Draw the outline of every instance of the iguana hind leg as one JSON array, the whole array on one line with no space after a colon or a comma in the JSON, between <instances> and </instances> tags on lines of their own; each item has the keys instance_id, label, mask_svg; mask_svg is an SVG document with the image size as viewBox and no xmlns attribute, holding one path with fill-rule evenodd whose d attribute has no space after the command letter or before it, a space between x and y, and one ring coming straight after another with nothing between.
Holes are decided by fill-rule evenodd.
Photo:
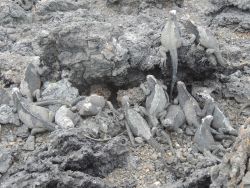
<instances>
[{"instance_id":1,"label":"iguana hind leg","mask_svg":"<svg viewBox=\"0 0 250 188\"><path fill-rule=\"evenodd\" d=\"M169 51L164 48L166 47L160 46L159 53L160 51L161 58L160 67L162 70L166 69L166 65L167 57L166 53ZM164 70L163 73L164 74L165 74Z\"/></svg>"},{"instance_id":2,"label":"iguana hind leg","mask_svg":"<svg viewBox=\"0 0 250 188\"><path fill-rule=\"evenodd\" d=\"M33 136L39 133L42 133L47 131L47 129L43 128L33 128L31 131L31 135Z\"/></svg>"},{"instance_id":3,"label":"iguana hind leg","mask_svg":"<svg viewBox=\"0 0 250 188\"><path fill-rule=\"evenodd\" d=\"M40 89L35 90L33 93L34 98L35 97L37 101L40 101L41 99L41 94Z\"/></svg>"},{"instance_id":4,"label":"iguana hind leg","mask_svg":"<svg viewBox=\"0 0 250 188\"><path fill-rule=\"evenodd\" d=\"M165 139L166 139L169 145L171 151L174 156L176 157L176 154L172 144L172 142L168 133L167 133L163 130L161 130L160 134L161 132L161 134L164 138Z\"/></svg>"}]
</instances>

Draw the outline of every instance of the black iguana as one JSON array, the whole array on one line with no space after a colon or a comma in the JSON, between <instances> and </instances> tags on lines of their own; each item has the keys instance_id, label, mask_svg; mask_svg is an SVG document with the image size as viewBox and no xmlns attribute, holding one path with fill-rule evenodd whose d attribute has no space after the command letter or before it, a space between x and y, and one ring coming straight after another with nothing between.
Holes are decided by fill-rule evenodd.
<instances>
[{"instance_id":1,"label":"black iguana","mask_svg":"<svg viewBox=\"0 0 250 188\"><path fill-rule=\"evenodd\" d=\"M159 143L154 139L149 126L145 119L135 110L131 108L130 108L128 96L123 96L121 101L125 116L126 122L128 126L127 128L129 135L132 139L133 141L133 137L131 137L131 133L136 136L142 137L144 139L154 148L159 152L163 154L164 152Z\"/></svg>"},{"instance_id":2,"label":"black iguana","mask_svg":"<svg viewBox=\"0 0 250 188\"><path fill-rule=\"evenodd\" d=\"M167 57L166 53L169 52L170 54L172 65L172 78L170 90L170 100L172 100L172 97L174 86L177 80L178 57L177 50L182 45L179 28L178 29L176 14L176 10L172 10L169 12L170 16L170 17L163 30L162 31L161 36L161 40L160 53L162 57L161 59L161 63L162 67L166 67L166 63Z\"/></svg>"},{"instance_id":3,"label":"black iguana","mask_svg":"<svg viewBox=\"0 0 250 188\"><path fill-rule=\"evenodd\" d=\"M36 100L39 100L40 98L41 78L40 77L43 72L45 71L46 67L41 68L39 67L40 63L40 60L38 60L34 62L29 64L26 68L24 76L24 78L21 82L20 86L20 90L23 96L26 96L30 102L33 102L33 99L36 98Z\"/></svg>"},{"instance_id":4,"label":"black iguana","mask_svg":"<svg viewBox=\"0 0 250 188\"><path fill-rule=\"evenodd\" d=\"M208 93L204 92L200 92L199 95L200 96L205 100L205 105L200 115L198 112L198 115L202 117L209 115L211 115L213 116L213 120L211 126L213 128L219 132L219 133L226 134L230 134L236 136L238 135L236 130L232 127L229 120L225 115L219 108L215 101L214 100Z\"/></svg>"},{"instance_id":5,"label":"black iguana","mask_svg":"<svg viewBox=\"0 0 250 188\"><path fill-rule=\"evenodd\" d=\"M196 131L194 138L194 142L196 143L197 149L205 155L220 162L222 160L212 154L211 151L216 151L221 149L222 151L226 151L225 150L222 146L222 145L216 143L211 132L210 126L213 120L213 116L209 115L202 119L202 122L200 126Z\"/></svg>"},{"instance_id":6,"label":"black iguana","mask_svg":"<svg viewBox=\"0 0 250 188\"><path fill-rule=\"evenodd\" d=\"M206 49L206 53L208 60L212 65L216 65L218 62L221 66L225 67L228 67L228 64L222 56L220 51L218 42L217 40L213 35L207 28L199 26L196 26L192 20L188 19L187 19L185 23L185 26L188 32L192 33L194 35L196 43L201 45L202 46ZM215 59L214 57L215 55Z\"/></svg>"},{"instance_id":7,"label":"black iguana","mask_svg":"<svg viewBox=\"0 0 250 188\"><path fill-rule=\"evenodd\" d=\"M169 98L167 92L166 93L167 88L166 86L160 83L159 82L153 75L147 75L146 82L145 84L141 84L140 87L143 91L147 98L146 99L146 109L149 116L150 125L154 127L155 127L159 124L158 120L159 116L160 113L167 109L168 105L170 104L169 102Z\"/></svg>"},{"instance_id":8,"label":"black iguana","mask_svg":"<svg viewBox=\"0 0 250 188\"><path fill-rule=\"evenodd\" d=\"M194 127L199 128L201 124L201 117L202 111L198 103L195 99L187 90L185 85L182 81L178 81L177 83L177 87L178 93L177 99L184 112L186 118L187 124L191 126L196 126ZM222 133L217 132L217 131L210 127L210 129L213 134L219 135Z\"/></svg>"},{"instance_id":9,"label":"black iguana","mask_svg":"<svg viewBox=\"0 0 250 188\"><path fill-rule=\"evenodd\" d=\"M19 118L28 128L32 129L31 131L31 135L35 135L35 134L47 131L52 131L60 127L54 123L52 123L54 119L54 113L46 108L34 105L35 104L30 103L23 98L18 88L13 88L12 93L15 107L15 111L17 111Z\"/></svg>"}]
</instances>

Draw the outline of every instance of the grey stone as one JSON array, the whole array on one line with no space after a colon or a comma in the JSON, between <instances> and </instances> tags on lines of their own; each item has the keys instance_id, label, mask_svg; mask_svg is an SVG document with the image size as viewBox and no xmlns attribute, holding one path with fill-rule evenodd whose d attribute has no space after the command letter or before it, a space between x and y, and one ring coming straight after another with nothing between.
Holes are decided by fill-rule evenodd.
<instances>
[{"instance_id":1,"label":"grey stone","mask_svg":"<svg viewBox=\"0 0 250 188\"><path fill-rule=\"evenodd\" d=\"M0 105L3 104L8 104L6 105L10 104L10 100L11 100L10 96L6 90L2 88L0 88Z\"/></svg>"},{"instance_id":2,"label":"grey stone","mask_svg":"<svg viewBox=\"0 0 250 188\"><path fill-rule=\"evenodd\" d=\"M26 141L22 149L28 151L33 151L35 148L35 136L29 136Z\"/></svg>"},{"instance_id":3,"label":"grey stone","mask_svg":"<svg viewBox=\"0 0 250 188\"><path fill-rule=\"evenodd\" d=\"M29 136L29 132L28 127L27 127L24 125L23 125L19 127L18 128L16 132L16 136L23 138L27 138Z\"/></svg>"},{"instance_id":4,"label":"grey stone","mask_svg":"<svg viewBox=\"0 0 250 188\"><path fill-rule=\"evenodd\" d=\"M64 79L57 82L53 83L48 82L44 84L44 89L41 95L43 100L50 99L60 99L70 101L76 98L79 94L78 90L76 88L72 87L72 84L66 79Z\"/></svg>"},{"instance_id":5,"label":"grey stone","mask_svg":"<svg viewBox=\"0 0 250 188\"><path fill-rule=\"evenodd\" d=\"M139 165L140 161L139 157L131 155L129 155L127 159L128 163L128 167L135 169L137 169Z\"/></svg>"},{"instance_id":6,"label":"grey stone","mask_svg":"<svg viewBox=\"0 0 250 188\"><path fill-rule=\"evenodd\" d=\"M117 137L105 143L99 143L88 140L81 134L83 130L81 129L72 129L70 130L61 130L57 132L53 132L48 141L40 147L37 147L28 160L24 161L20 164L20 170L16 169L17 170L12 169L14 173L7 174L5 178L1 182L1 187L29 187L38 183L41 187L55 183L61 186L70 187L85 187L108 188L115 187L103 182L102 178L119 166L123 166L126 160L128 148L127 148L126 141L124 144L124 137Z\"/></svg>"},{"instance_id":7,"label":"grey stone","mask_svg":"<svg viewBox=\"0 0 250 188\"><path fill-rule=\"evenodd\" d=\"M8 170L12 163L13 162L13 158L9 152L3 148L0 148L1 149L0 158L0 174L3 174Z\"/></svg>"},{"instance_id":8,"label":"grey stone","mask_svg":"<svg viewBox=\"0 0 250 188\"><path fill-rule=\"evenodd\" d=\"M57 111L55 115L55 120L56 124L57 124L62 128L71 128L75 127L76 124L79 119L77 115L78 114L75 114L68 108L64 105L65 106L61 106Z\"/></svg>"},{"instance_id":9,"label":"grey stone","mask_svg":"<svg viewBox=\"0 0 250 188\"><path fill-rule=\"evenodd\" d=\"M3 124L13 124L19 126L20 124L19 120L17 115L13 113L13 109L9 106L5 104L1 105L0 106L0 123Z\"/></svg>"}]
</instances>

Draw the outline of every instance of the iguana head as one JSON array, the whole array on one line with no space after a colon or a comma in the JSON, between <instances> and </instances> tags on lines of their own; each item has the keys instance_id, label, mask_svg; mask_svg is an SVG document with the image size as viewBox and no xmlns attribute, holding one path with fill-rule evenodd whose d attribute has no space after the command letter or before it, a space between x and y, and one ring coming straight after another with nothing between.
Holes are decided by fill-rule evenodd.
<instances>
[{"instance_id":1,"label":"iguana head","mask_svg":"<svg viewBox=\"0 0 250 188\"><path fill-rule=\"evenodd\" d=\"M176 10L171 10L170 12L169 10L170 18L171 20L175 20L176 18Z\"/></svg>"},{"instance_id":2,"label":"iguana head","mask_svg":"<svg viewBox=\"0 0 250 188\"><path fill-rule=\"evenodd\" d=\"M209 127L210 127L211 123L213 120L213 116L211 115L209 115L205 117L202 119L202 126L206 126L204 127L202 128Z\"/></svg>"},{"instance_id":3,"label":"iguana head","mask_svg":"<svg viewBox=\"0 0 250 188\"><path fill-rule=\"evenodd\" d=\"M157 83L157 82L156 78L152 75L147 75L146 80L147 78L147 83L150 89L153 89L154 87Z\"/></svg>"},{"instance_id":4,"label":"iguana head","mask_svg":"<svg viewBox=\"0 0 250 188\"><path fill-rule=\"evenodd\" d=\"M12 89L12 95L15 106L17 105L18 101L19 101L21 96L19 88L15 87L13 88Z\"/></svg>"},{"instance_id":5,"label":"iguana head","mask_svg":"<svg viewBox=\"0 0 250 188\"><path fill-rule=\"evenodd\" d=\"M197 95L201 101L202 102L214 102L213 96L212 98L209 92L210 91L201 91L196 93L198 94Z\"/></svg>"},{"instance_id":6,"label":"iguana head","mask_svg":"<svg viewBox=\"0 0 250 188\"><path fill-rule=\"evenodd\" d=\"M20 92L19 88L15 87L13 88L12 89L12 95L15 93L20 93Z\"/></svg>"},{"instance_id":7,"label":"iguana head","mask_svg":"<svg viewBox=\"0 0 250 188\"><path fill-rule=\"evenodd\" d=\"M184 83L182 81L178 81L177 83L178 99L179 103L183 101L184 102L190 100L191 96L192 97L190 93L188 92L186 87Z\"/></svg>"}]
</instances>

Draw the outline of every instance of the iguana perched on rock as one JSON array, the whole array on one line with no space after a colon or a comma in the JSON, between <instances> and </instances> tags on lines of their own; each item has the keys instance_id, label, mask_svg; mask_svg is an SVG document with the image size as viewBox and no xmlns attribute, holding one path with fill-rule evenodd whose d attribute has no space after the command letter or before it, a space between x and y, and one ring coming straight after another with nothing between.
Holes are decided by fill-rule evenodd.
<instances>
[{"instance_id":1,"label":"iguana perched on rock","mask_svg":"<svg viewBox=\"0 0 250 188\"><path fill-rule=\"evenodd\" d=\"M186 118L187 124L191 126L196 126L194 127L199 128L201 124L201 115L202 111L198 103L195 99L187 90L185 85L182 81L178 81L177 84L177 89L178 93L177 100L179 104L183 110ZM217 135L221 133L218 132L210 127L210 129L212 133Z\"/></svg>"},{"instance_id":2,"label":"iguana perched on rock","mask_svg":"<svg viewBox=\"0 0 250 188\"><path fill-rule=\"evenodd\" d=\"M171 140L168 134L162 129L164 127L160 127L160 124L158 120L163 112L166 111L166 110L170 103L169 102L169 98L167 92L167 87L159 82L153 75L147 75L147 80L145 85L143 84L139 85L147 97L146 100L146 112L143 113L148 117L150 126L153 127L153 131L158 133L166 139L169 145L172 152L173 153L175 153L172 144Z\"/></svg>"},{"instance_id":3,"label":"iguana perched on rock","mask_svg":"<svg viewBox=\"0 0 250 188\"><path fill-rule=\"evenodd\" d=\"M226 134L230 134L236 136L238 135L236 130L232 127L229 120L219 108L215 101L214 100L208 93L204 92L200 92L199 95L200 96L205 100L205 105L201 113L198 113L199 116L203 117L209 115L213 116L213 120L211 126L213 128L219 132L219 133Z\"/></svg>"},{"instance_id":4,"label":"iguana perched on rock","mask_svg":"<svg viewBox=\"0 0 250 188\"><path fill-rule=\"evenodd\" d=\"M27 101L22 97L20 92L18 88L13 88L12 93L15 107L14 107L16 112L18 113L19 118L28 128L32 129L31 131L31 135L35 135L35 134L47 131L52 131L59 127L59 126L54 123L52 123L54 119L54 113L46 108L38 106L35 105Z\"/></svg>"},{"instance_id":5,"label":"iguana perched on rock","mask_svg":"<svg viewBox=\"0 0 250 188\"><path fill-rule=\"evenodd\" d=\"M186 20L185 24L187 31L191 33L195 36L195 40L197 44L199 44L205 48L206 50L206 54L210 63L214 65L216 65L218 62L221 66L225 67L228 67L228 64L222 56L220 51L218 42L216 38L213 35L207 28L199 26L196 26L192 20L188 19L189 20ZM216 57L217 63L216 61L215 63L215 59Z\"/></svg>"},{"instance_id":6,"label":"iguana perched on rock","mask_svg":"<svg viewBox=\"0 0 250 188\"><path fill-rule=\"evenodd\" d=\"M186 120L185 115L183 111L179 105L170 105L167 109L167 111L165 111L161 114L161 118L160 118L162 126L164 127L168 130L174 131L178 131L179 128L184 124L185 124Z\"/></svg>"},{"instance_id":7,"label":"iguana perched on rock","mask_svg":"<svg viewBox=\"0 0 250 188\"><path fill-rule=\"evenodd\" d=\"M34 62L29 64L26 68L24 76L24 78L21 82L20 86L20 90L23 96L26 96L30 102L33 102L35 97L36 100L39 100L40 98L41 79L40 77L43 73L45 71L46 67L41 68L40 65L40 61L38 58L38 60Z\"/></svg>"},{"instance_id":8,"label":"iguana perched on rock","mask_svg":"<svg viewBox=\"0 0 250 188\"><path fill-rule=\"evenodd\" d=\"M164 154L164 151L158 142L154 139L149 126L145 119L135 110L131 108L129 104L129 100L128 96L123 96L121 100L124 113L126 122L128 126L127 129L127 130L131 140L132 137L132 143L134 142L133 139L133 135L136 136L141 137L147 141L151 146L159 152L163 154Z\"/></svg>"},{"instance_id":9,"label":"iguana perched on rock","mask_svg":"<svg viewBox=\"0 0 250 188\"><path fill-rule=\"evenodd\" d=\"M177 99L179 104L183 110L187 121L188 125L193 126L194 126L197 128L199 128L201 123L201 118L197 115L197 111L199 114L201 111L200 107L198 103L194 98L187 90L185 85L182 81L178 81L177 84L177 88L178 94Z\"/></svg>"},{"instance_id":10,"label":"iguana perched on rock","mask_svg":"<svg viewBox=\"0 0 250 188\"><path fill-rule=\"evenodd\" d=\"M162 67L166 67L166 63L167 57L166 53L169 52L170 54L172 65L172 78L170 90L170 100L172 100L172 97L174 86L177 80L178 57L177 50L182 45L179 28L178 29L176 14L176 10L171 10L169 13L170 17L167 22L161 34L161 40L160 53L162 57L161 60Z\"/></svg>"},{"instance_id":11,"label":"iguana perched on rock","mask_svg":"<svg viewBox=\"0 0 250 188\"><path fill-rule=\"evenodd\" d=\"M211 151L216 151L220 149L223 151L225 151L225 149L220 145L216 143L211 132L210 126L213 120L213 116L209 115L202 119L202 122L200 126L196 131L194 138L194 142L196 143L197 149L205 155L220 162L222 161L217 157L212 154Z\"/></svg>"},{"instance_id":12,"label":"iguana perched on rock","mask_svg":"<svg viewBox=\"0 0 250 188\"><path fill-rule=\"evenodd\" d=\"M157 127L159 123L158 120L160 113L167 109L168 105L170 104L169 102L169 98L167 92L167 87L159 82L153 75L147 75L146 80L146 84L141 84L140 87L143 91L147 98L146 99L146 109L149 116L150 126Z\"/></svg>"}]
</instances>

